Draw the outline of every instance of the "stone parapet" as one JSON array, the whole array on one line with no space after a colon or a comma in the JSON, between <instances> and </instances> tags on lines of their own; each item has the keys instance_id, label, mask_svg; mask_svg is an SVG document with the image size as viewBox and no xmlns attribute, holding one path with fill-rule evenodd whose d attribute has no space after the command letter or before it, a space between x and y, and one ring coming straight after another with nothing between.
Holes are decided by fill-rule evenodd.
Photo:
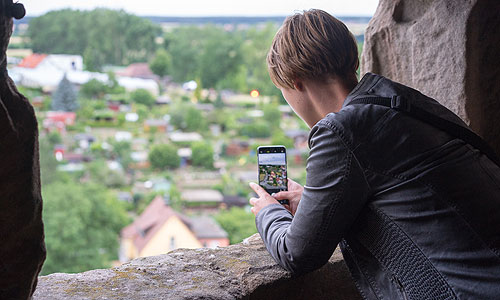
<instances>
[{"instance_id":1,"label":"stone parapet","mask_svg":"<svg viewBox=\"0 0 500 300\"><path fill-rule=\"evenodd\" d=\"M278 266L268 253L260 238L257 234L238 244L223 248L212 249L202 248L193 250L179 249L164 255L135 259L116 268L90 271L78 274L55 274L39 277L39 283L34 295L34 300L49 299L53 300L62 299L130 299L269 299L361 299L338 249L335 252L327 264L318 270L301 276L292 277L290 273Z\"/></svg>"}]
</instances>

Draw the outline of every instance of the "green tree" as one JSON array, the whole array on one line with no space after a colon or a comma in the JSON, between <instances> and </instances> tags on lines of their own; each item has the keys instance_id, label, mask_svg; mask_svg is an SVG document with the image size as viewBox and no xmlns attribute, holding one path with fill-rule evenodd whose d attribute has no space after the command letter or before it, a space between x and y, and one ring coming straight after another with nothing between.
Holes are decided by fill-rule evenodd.
<instances>
[{"instance_id":1,"label":"green tree","mask_svg":"<svg viewBox=\"0 0 500 300\"><path fill-rule=\"evenodd\" d=\"M65 74L63 78L60 82L52 98L52 110L61 111L69 111L67 112L76 111L79 107L77 100L77 94L71 82L70 83Z\"/></svg>"},{"instance_id":2,"label":"green tree","mask_svg":"<svg viewBox=\"0 0 500 300\"><path fill-rule=\"evenodd\" d=\"M253 214L243 208L233 207L231 209L222 211L217 215L215 217L216 220L224 230L228 233L229 239L231 244L235 244L240 242L244 239L252 235L257 232L255 224L255 218Z\"/></svg>"},{"instance_id":3,"label":"green tree","mask_svg":"<svg viewBox=\"0 0 500 300\"><path fill-rule=\"evenodd\" d=\"M66 272L71 273L100 268L107 268L111 266L111 261L117 259L119 231L128 223L129 219L120 202L102 187L90 184L82 184L69 181L67 182L55 182L44 187L43 192L44 205L43 212L45 235L45 241L47 249L47 259L43 267L42 274L44 275L56 272Z\"/></svg>"},{"instance_id":4,"label":"green tree","mask_svg":"<svg viewBox=\"0 0 500 300\"><path fill-rule=\"evenodd\" d=\"M50 137L42 137L39 141L40 168L42 186L52 183L58 179L58 173L57 169L58 163L54 155L54 143L52 143Z\"/></svg>"},{"instance_id":5,"label":"green tree","mask_svg":"<svg viewBox=\"0 0 500 300\"><path fill-rule=\"evenodd\" d=\"M213 159L214 153L213 148L209 142L197 142L192 145L191 150L192 148L192 164L195 166L199 166L204 167L208 169L212 169L213 168L214 158Z\"/></svg>"},{"instance_id":6,"label":"green tree","mask_svg":"<svg viewBox=\"0 0 500 300\"><path fill-rule=\"evenodd\" d=\"M178 156L176 147L172 145L166 144L157 144L152 147L149 153L148 158L152 168L162 170L166 168L171 168L171 169L179 167L180 163L180 157Z\"/></svg>"},{"instance_id":7,"label":"green tree","mask_svg":"<svg viewBox=\"0 0 500 300\"><path fill-rule=\"evenodd\" d=\"M268 124L266 122L262 121L255 121L255 122L248 124L243 125L240 129L239 132L240 135L247 136L251 138L266 138L270 136L271 135L271 131Z\"/></svg>"},{"instance_id":8,"label":"green tree","mask_svg":"<svg viewBox=\"0 0 500 300\"><path fill-rule=\"evenodd\" d=\"M145 105L149 107L155 104L156 99L155 98L148 90L142 89L137 89L130 94L131 99L133 102Z\"/></svg>"},{"instance_id":9,"label":"green tree","mask_svg":"<svg viewBox=\"0 0 500 300\"><path fill-rule=\"evenodd\" d=\"M202 29L194 26L183 26L176 28L167 34L165 36L165 44L167 52L171 54L172 60L171 70L170 74L175 82L184 82L196 78L199 72L199 58L203 50L202 46L204 38L204 33Z\"/></svg>"},{"instance_id":10,"label":"green tree","mask_svg":"<svg viewBox=\"0 0 500 300\"><path fill-rule=\"evenodd\" d=\"M195 107L191 105L186 109L184 117L186 126L184 128L190 131L202 131L206 130L207 126L205 119L201 111L199 110Z\"/></svg>"},{"instance_id":11,"label":"green tree","mask_svg":"<svg viewBox=\"0 0 500 300\"><path fill-rule=\"evenodd\" d=\"M83 62L86 70L90 71L95 72L101 71L102 65L103 67L106 63L106 59L104 53L100 52L98 49L94 48L87 47L84 51L83 54Z\"/></svg>"},{"instance_id":12,"label":"green tree","mask_svg":"<svg viewBox=\"0 0 500 300\"><path fill-rule=\"evenodd\" d=\"M269 76L266 63L266 57L273 38L277 30L276 24L272 23L268 23L265 27L261 28L256 26L251 28L244 33L244 42L242 45L242 64L246 66L247 73L245 77L247 81L248 90L245 92L256 89L263 95L276 96L283 101L280 90L275 87Z\"/></svg>"},{"instance_id":13,"label":"green tree","mask_svg":"<svg viewBox=\"0 0 500 300\"><path fill-rule=\"evenodd\" d=\"M109 188L119 188L125 186L126 182L126 179L124 175L122 170L110 170L106 164L105 160L96 160L86 165L86 168L90 176L91 181L97 184L101 184Z\"/></svg>"},{"instance_id":14,"label":"green tree","mask_svg":"<svg viewBox=\"0 0 500 300\"><path fill-rule=\"evenodd\" d=\"M91 79L86 83L82 85L79 92L83 97L92 98L102 98L107 93L108 89L107 85L96 79Z\"/></svg>"},{"instance_id":15,"label":"green tree","mask_svg":"<svg viewBox=\"0 0 500 300\"><path fill-rule=\"evenodd\" d=\"M279 130L280 126L281 118L281 112L280 112L277 104L272 103L270 104L264 105L263 111L264 115L264 119L268 122L273 130Z\"/></svg>"},{"instance_id":16,"label":"green tree","mask_svg":"<svg viewBox=\"0 0 500 300\"><path fill-rule=\"evenodd\" d=\"M161 78L162 78L169 73L168 72L171 67L171 57L168 52L161 48L156 51L156 52L155 56L151 62L149 66L153 73L157 75Z\"/></svg>"},{"instance_id":17,"label":"green tree","mask_svg":"<svg viewBox=\"0 0 500 300\"><path fill-rule=\"evenodd\" d=\"M150 20L129 14L122 10L118 11L100 8L90 11L66 10L53 11L32 19L27 34L31 41L34 52L47 53L77 54L83 56L85 64L88 70L100 70L105 64L124 65L139 61L147 61L156 51L155 38L161 34L161 27L152 23Z\"/></svg>"},{"instance_id":18,"label":"green tree","mask_svg":"<svg viewBox=\"0 0 500 300\"><path fill-rule=\"evenodd\" d=\"M131 144L130 142L126 141L113 141L109 144L111 144L113 148L112 152L114 155L121 163L124 168L127 168L132 161L131 156L132 149Z\"/></svg>"},{"instance_id":19,"label":"green tree","mask_svg":"<svg viewBox=\"0 0 500 300\"><path fill-rule=\"evenodd\" d=\"M277 130L273 132L271 139L271 144L276 145L282 145L286 147L288 149L290 149L294 147L294 140L286 136L285 135L281 130Z\"/></svg>"},{"instance_id":20,"label":"green tree","mask_svg":"<svg viewBox=\"0 0 500 300\"><path fill-rule=\"evenodd\" d=\"M236 33L226 31L222 28L211 25L201 27L180 27L165 35L166 49L172 56L172 65L171 74L174 81L182 82L199 78L205 87L210 88L215 88L227 78L235 77L242 63L242 59L240 50L242 41L240 35ZM227 88L227 86L223 86L220 88Z\"/></svg>"}]
</instances>

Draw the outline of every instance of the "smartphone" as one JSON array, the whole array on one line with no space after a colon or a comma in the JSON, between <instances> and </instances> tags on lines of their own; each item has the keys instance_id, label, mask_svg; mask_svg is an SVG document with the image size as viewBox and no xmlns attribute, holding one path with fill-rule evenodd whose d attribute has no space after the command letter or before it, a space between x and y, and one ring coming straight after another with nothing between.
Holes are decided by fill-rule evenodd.
<instances>
[{"instance_id":1,"label":"smartphone","mask_svg":"<svg viewBox=\"0 0 500 300\"><path fill-rule=\"evenodd\" d=\"M259 185L265 189L270 194L288 190L287 189L287 169L286 148L281 145L275 145L271 146L262 146L257 148L258 168L258 177ZM289 200L277 200L282 204L289 204Z\"/></svg>"}]
</instances>

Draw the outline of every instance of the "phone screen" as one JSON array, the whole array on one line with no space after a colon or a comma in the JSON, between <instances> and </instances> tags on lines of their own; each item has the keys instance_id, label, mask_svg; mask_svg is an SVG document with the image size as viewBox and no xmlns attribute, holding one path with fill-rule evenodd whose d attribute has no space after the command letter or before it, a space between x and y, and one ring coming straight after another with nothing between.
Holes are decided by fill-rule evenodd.
<instances>
[{"instance_id":1,"label":"phone screen","mask_svg":"<svg viewBox=\"0 0 500 300\"><path fill-rule=\"evenodd\" d=\"M270 194L288 190L287 189L287 177L286 154L286 148L283 146L268 146L264 147L259 147L258 151L259 185L262 187Z\"/></svg>"}]
</instances>

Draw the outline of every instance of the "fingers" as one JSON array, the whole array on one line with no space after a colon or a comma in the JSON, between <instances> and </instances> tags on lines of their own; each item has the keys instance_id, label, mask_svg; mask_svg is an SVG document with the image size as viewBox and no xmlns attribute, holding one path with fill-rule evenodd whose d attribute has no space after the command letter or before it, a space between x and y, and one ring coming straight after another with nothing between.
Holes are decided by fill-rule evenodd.
<instances>
[{"instance_id":1,"label":"fingers","mask_svg":"<svg viewBox=\"0 0 500 300\"><path fill-rule=\"evenodd\" d=\"M266 197L264 196L269 195L264 189L255 183L251 182L250 181L249 185L259 197Z\"/></svg>"},{"instance_id":2,"label":"fingers","mask_svg":"<svg viewBox=\"0 0 500 300\"><path fill-rule=\"evenodd\" d=\"M253 198L255 197L249 199L249 201L250 205L254 206L256 204L257 198Z\"/></svg>"},{"instance_id":3,"label":"fingers","mask_svg":"<svg viewBox=\"0 0 500 300\"><path fill-rule=\"evenodd\" d=\"M277 193L273 195L272 195L275 199L280 200L289 199L293 196L294 192L286 191L282 191Z\"/></svg>"},{"instance_id":4,"label":"fingers","mask_svg":"<svg viewBox=\"0 0 500 300\"><path fill-rule=\"evenodd\" d=\"M294 190L300 188L302 188L302 186L298 183L293 180L288 178L287 180L288 182L288 190Z\"/></svg>"},{"instance_id":5,"label":"fingers","mask_svg":"<svg viewBox=\"0 0 500 300\"><path fill-rule=\"evenodd\" d=\"M251 211L254 215L257 215L257 211L255 207L253 207L252 206Z\"/></svg>"}]
</instances>

